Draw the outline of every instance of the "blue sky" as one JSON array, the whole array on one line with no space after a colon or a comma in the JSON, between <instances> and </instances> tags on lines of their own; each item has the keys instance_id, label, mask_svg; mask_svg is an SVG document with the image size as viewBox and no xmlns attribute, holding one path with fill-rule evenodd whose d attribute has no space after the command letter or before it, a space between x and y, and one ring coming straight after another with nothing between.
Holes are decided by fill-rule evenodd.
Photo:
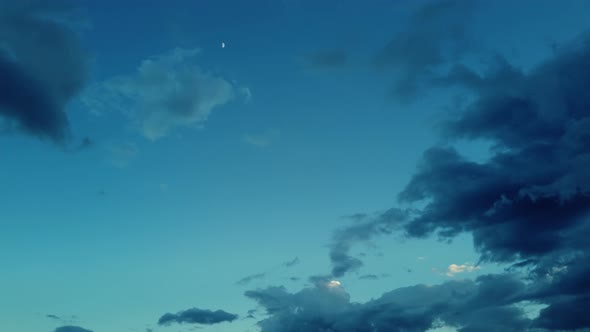
<instances>
[{"instance_id":1,"label":"blue sky","mask_svg":"<svg viewBox=\"0 0 590 332\"><path fill-rule=\"evenodd\" d=\"M0 0L0 151L4 151L0 175L0 302L2 331L29 332L194 331L354 331L355 325L364 331L429 331L505 331L477 315L504 317L514 331L549 331L590 327L588 320L564 324L551 316L587 300L587 289L571 292L566 283L587 271L589 250L576 237L590 229L582 216L588 211L587 176L588 151L577 145L587 134L587 45L584 34L590 27L589 1L355 1L260 0L250 1L32 1ZM445 299L446 289L467 294L484 309L475 313L458 303L459 317L433 309L432 298ZM415 302L429 313L406 318L388 312L366 319L377 305ZM516 283L526 295L498 304L481 298L488 281L498 293ZM547 295L578 296L565 304ZM527 303L530 318L513 312ZM325 320L332 330L312 325ZM503 269L520 262L517 271ZM551 276L551 286L538 275ZM562 205L551 205L556 196Z\"/></svg>"}]
</instances>

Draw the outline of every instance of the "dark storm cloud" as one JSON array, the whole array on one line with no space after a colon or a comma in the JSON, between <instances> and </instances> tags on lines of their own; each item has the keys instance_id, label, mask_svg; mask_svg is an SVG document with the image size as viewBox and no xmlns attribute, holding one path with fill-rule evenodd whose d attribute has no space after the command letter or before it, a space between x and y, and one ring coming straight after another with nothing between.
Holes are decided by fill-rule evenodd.
<instances>
[{"instance_id":1,"label":"dark storm cloud","mask_svg":"<svg viewBox=\"0 0 590 332\"><path fill-rule=\"evenodd\" d=\"M81 90L86 78L86 55L79 44L78 37L71 27L65 24L63 18L58 19L57 15L71 11L72 7L65 1L11 1L1 0L0 8L0 117L4 117L9 125L29 134L63 144L70 136L68 120L65 111L66 104Z\"/></svg>"},{"instance_id":2,"label":"dark storm cloud","mask_svg":"<svg viewBox=\"0 0 590 332\"><path fill-rule=\"evenodd\" d=\"M80 327L76 326L63 326L55 329L54 332L92 332L94 331L90 330Z\"/></svg>"},{"instance_id":3,"label":"dark storm cloud","mask_svg":"<svg viewBox=\"0 0 590 332\"><path fill-rule=\"evenodd\" d=\"M243 278L236 282L236 284L241 285L246 285L255 280L261 279L265 278L266 274L267 273L257 273L259 274L255 274L247 276Z\"/></svg>"},{"instance_id":4,"label":"dark storm cloud","mask_svg":"<svg viewBox=\"0 0 590 332\"><path fill-rule=\"evenodd\" d=\"M376 218L365 220L365 218L359 219L355 218L356 222L351 226L335 231L330 250L330 258L332 265L332 275L335 277L340 277L350 271L353 271L361 267L363 263L360 259L353 257L350 253L352 246L360 242L365 242L376 236L383 234L389 234L399 227L401 221L406 217L406 212L398 209L390 209Z\"/></svg>"},{"instance_id":5,"label":"dark storm cloud","mask_svg":"<svg viewBox=\"0 0 590 332\"><path fill-rule=\"evenodd\" d=\"M539 318L535 320L534 326L551 330L576 330L589 327L590 325L590 317L587 313L587 308L590 308L590 296L584 296L582 297L576 297L555 302L548 307L541 310Z\"/></svg>"},{"instance_id":6,"label":"dark storm cloud","mask_svg":"<svg viewBox=\"0 0 590 332\"><path fill-rule=\"evenodd\" d=\"M445 132L448 137L462 139L484 139L492 142L495 147L489 160L479 163L467 160L452 148L433 148L425 152L423 160L417 172L398 198L405 202L429 201L426 207L405 226L410 236L424 236L436 231L443 237L451 237L461 232L468 231L473 233L476 247L482 254L482 259L493 261L511 261L517 258L528 259L577 246L575 237L581 232L572 233L568 230L580 227L590 209L590 149L587 143L590 136L590 94L586 91L590 85L590 43L584 42L525 74L507 75L505 79L481 89L479 85L473 87L472 80L460 82L476 90L476 98L458 118L448 123ZM513 68L499 68L500 71L517 71ZM485 82L487 78L481 77L477 80ZM492 80L498 78L491 73ZM508 66L505 62L500 67Z\"/></svg>"},{"instance_id":7,"label":"dark storm cloud","mask_svg":"<svg viewBox=\"0 0 590 332\"><path fill-rule=\"evenodd\" d=\"M312 68L338 68L346 65L348 60L348 55L346 51L340 50L321 50L305 55L302 60L305 66Z\"/></svg>"},{"instance_id":8,"label":"dark storm cloud","mask_svg":"<svg viewBox=\"0 0 590 332\"><path fill-rule=\"evenodd\" d=\"M513 304L526 294L526 285L510 275L480 277L474 281L470 280L454 281L434 286L420 285L400 288L384 294L379 298L362 304L350 302L350 296L340 287L318 286L304 289L297 293L288 293L282 286L246 292L246 296L256 301L267 310L269 317L259 322L262 332L319 331L337 331L341 332L364 331L425 331L441 323L458 328L462 331L522 331L532 322L524 316L524 311Z\"/></svg>"},{"instance_id":9,"label":"dark storm cloud","mask_svg":"<svg viewBox=\"0 0 590 332\"><path fill-rule=\"evenodd\" d=\"M436 232L441 238L450 238L462 232L472 232L475 246L484 261L513 263L511 270L524 269L532 283L528 299L547 306L533 322L533 327L551 330L571 330L590 327L590 321L580 311L589 304L590 286L586 280L590 270L590 246L586 243L590 232L590 148L587 143L590 136L590 39L584 38L557 53L552 59L526 72L520 71L501 58L483 75L463 66L455 68L444 80L472 91L475 96L459 116L446 124L443 132L447 139L485 140L493 144L490 157L484 162L472 162L450 147L437 147L427 150L417 172L398 198L403 202L426 202L425 206L404 226L408 236L423 237Z\"/></svg>"},{"instance_id":10,"label":"dark storm cloud","mask_svg":"<svg viewBox=\"0 0 590 332\"><path fill-rule=\"evenodd\" d=\"M457 60L471 48L466 26L472 12L473 2L460 0L430 1L412 16L407 27L395 34L392 39L376 56L375 63L382 69L391 68L396 78L392 91L395 97L402 101L414 98L432 79L436 77L435 73L440 66Z\"/></svg>"},{"instance_id":11,"label":"dark storm cloud","mask_svg":"<svg viewBox=\"0 0 590 332\"><path fill-rule=\"evenodd\" d=\"M183 324L181 323L210 325L225 322L231 322L237 319L237 315L226 312L222 310L218 310L214 311L195 308L191 308L174 314L172 313L165 313L158 321L158 325L168 325L174 323Z\"/></svg>"}]
</instances>

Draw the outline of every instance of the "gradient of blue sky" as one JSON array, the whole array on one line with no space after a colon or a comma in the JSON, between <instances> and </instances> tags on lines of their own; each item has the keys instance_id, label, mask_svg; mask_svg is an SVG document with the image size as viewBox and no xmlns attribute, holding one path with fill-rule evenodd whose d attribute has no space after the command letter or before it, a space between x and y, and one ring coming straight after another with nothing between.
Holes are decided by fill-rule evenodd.
<instances>
[{"instance_id":1,"label":"gradient of blue sky","mask_svg":"<svg viewBox=\"0 0 590 332\"><path fill-rule=\"evenodd\" d=\"M254 319L241 320L257 305L242 294L247 289L281 284L295 291L304 287L309 276L330 272L328 248L334 230L350 223L344 216L385 210L395 204L395 197L409 180L423 151L438 141L435 128L454 96L435 92L411 104L401 103L388 93L394 74L374 68L373 58L407 22L410 15L428 1L354 1L259 0L175 1L78 1L75 26L92 59L89 86L123 75L133 75L142 61L153 56L168 54L177 48L201 50L195 61L203 70L251 92L250 98L238 93L232 101L215 108L201 127L177 127L158 140L147 139L128 116L115 111L96 114L83 99L90 93L86 89L67 107L71 128L77 140L88 135L94 143L92 148L72 154L51 143L18 133L0 136L0 151L4 151L0 176L0 260L3 266L0 275L0 331L30 332L51 331L63 323L46 317L50 313L94 331L189 331L190 325L160 327L155 323L162 314L191 308L221 309L240 315L240 321L204 327L206 331L256 331ZM482 49L498 52L525 70L552 55L552 44L568 41L590 27L589 1L478 1L469 28ZM378 237L371 246L360 243L353 251L366 253L365 266L340 280L354 301L367 301L390 289L421 283L435 284L450 279L444 273L449 265L478 262L469 234L446 244L432 238L417 240ZM347 52L347 63L325 68L305 63L310 53L332 50ZM474 158L484 158L487 152L478 144L463 147ZM236 281L259 272L268 274L246 286L236 285ZM486 264L467 277L500 270L496 265ZM359 280L359 275L390 275L376 280ZM283 265L297 256L301 262L291 268Z\"/></svg>"}]
</instances>

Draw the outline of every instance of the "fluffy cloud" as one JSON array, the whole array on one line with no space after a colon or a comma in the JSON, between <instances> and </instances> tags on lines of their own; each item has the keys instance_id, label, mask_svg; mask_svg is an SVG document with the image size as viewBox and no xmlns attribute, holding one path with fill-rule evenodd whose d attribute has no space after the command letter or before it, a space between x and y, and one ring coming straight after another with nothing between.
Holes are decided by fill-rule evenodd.
<instances>
[{"instance_id":1,"label":"fluffy cloud","mask_svg":"<svg viewBox=\"0 0 590 332\"><path fill-rule=\"evenodd\" d=\"M248 100L250 93L248 89L238 88L228 81L205 71L195 62L200 51L196 49L182 49L178 48L166 54L153 56L141 62L135 74L124 76L115 77L102 83L93 85L82 99L91 111L99 113L111 110L118 110L132 117L145 137L152 140L162 138L178 127L196 127L203 126L214 109L227 103L240 93Z\"/></svg>"},{"instance_id":2,"label":"fluffy cloud","mask_svg":"<svg viewBox=\"0 0 590 332\"><path fill-rule=\"evenodd\" d=\"M365 275L359 276L358 280L377 280L380 278L377 275L373 274L367 274Z\"/></svg>"},{"instance_id":3,"label":"fluffy cloud","mask_svg":"<svg viewBox=\"0 0 590 332\"><path fill-rule=\"evenodd\" d=\"M283 265L286 267L292 267L299 264L300 263L300 259L297 257L296 257L292 259L292 260L284 262Z\"/></svg>"},{"instance_id":4,"label":"fluffy cloud","mask_svg":"<svg viewBox=\"0 0 590 332\"><path fill-rule=\"evenodd\" d=\"M59 0L50 2L35 0L33 1L0 1L0 78L0 118L4 118L4 125L38 137L42 139L48 139L60 144L66 143L70 135L69 123L65 111L66 105L82 88L86 79L87 56L79 43L78 36L61 15L58 20L57 16L73 9L69 2Z\"/></svg>"},{"instance_id":5,"label":"fluffy cloud","mask_svg":"<svg viewBox=\"0 0 590 332\"><path fill-rule=\"evenodd\" d=\"M178 323L199 324L210 325L225 322L231 322L237 319L237 315L226 312L222 310L218 310L214 311L195 308L191 308L174 314L172 313L165 313L158 321L158 325L168 325L172 323Z\"/></svg>"}]
</instances>

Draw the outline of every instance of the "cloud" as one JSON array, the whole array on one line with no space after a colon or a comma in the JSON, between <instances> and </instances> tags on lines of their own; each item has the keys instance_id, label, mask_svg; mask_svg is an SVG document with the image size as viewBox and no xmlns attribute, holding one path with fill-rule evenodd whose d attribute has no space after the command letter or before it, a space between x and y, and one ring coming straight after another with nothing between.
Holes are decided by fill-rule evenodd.
<instances>
[{"instance_id":1,"label":"cloud","mask_svg":"<svg viewBox=\"0 0 590 332\"><path fill-rule=\"evenodd\" d=\"M306 67L313 68L338 68L342 67L346 65L348 61L348 54L344 50L334 49L328 49L316 51L306 55L302 58L302 62Z\"/></svg>"},{"instance_id":2,"label":"cloud","mask_svg":"<svg viewBox=\"0 0 590 332\"><path fill-rule=\"evenodd\" d=\"M475 266L469 263L459 265L455 264L450 264L447 269L446 275L450 277L452 277L456 275L456 274L468 272L474 272L480 269L480 267L479 266Z\"/></svg>"},{"instance_id":3,"label":"cloud","mask_svg":"<svg viewBox=\"0 0 590 332\"><path fill-rule=\"evenodd\" d=\"M262 332L274 332L339 331L343 332L362 331L425 331L441 324L457 328L461 331L482 331L486 330L522 331L531 324L523 310L513 304L526 294L526 284L507 274L496 276L484 276L474 280L451 281L435 286L421 285L399 288L383 294L380 298L363 303L350 302L350 297L343 288L316 287L304 289L296 293L288 293L284 287L273 287L245 292L245 295L266 309L268 317L258 322Z\"/></svg>"},{"instance_id":4,"label":"cloud","mask_svg":"<svg viewBox=\"0 0 590 332\"><path fill-rule=\"evenodd\" d=\"M297 257L295 257L295 258L282 264L286 267L292 267L299 264L300 263L300 259Z\"/></svg>"},{"instance_id":5,"label":"cloud","mask_svg":"<svg viewBox=\"0 0 590 332\"><path fill-rule=\"evenodd\" d=\"M356 221L353 225L337 230L334 234L330 250L330 258L332 265L332 275L335 277L340 277L344 275L348 272L356 270L363 265L361 260L351 255L350 252L353 245L367 241L376 236L382 234L390 234L397 228L401 226L401 221L406 218L406 212L395 208L387 211L379 215L375 218L367 218L355 216Z\"/></svg>"},{"instance_id":6,"label":"cloud","mask_svg":"<svg viewBox=\"0 0 590 332\"><path fill-rule=\"evenodd\" d=\"M82 139L82 140L75 149L76 152L87 150L92 148L96 145L94 141L88 137L86 137Z\"/></svg>"},{"instance_id":7,"label":"cloud","mask_svg":"<svg viewBox=\"0 0 590 332\"><path fill-rule=\"evenodd\" d=\"M377 280L380 278L377 275L373 274L365 274L367 275L363 275L358 278L360 280Z\"/></svg>"},{"instance_id":8,"label":"cloud","mask_svg":"<svg viewBox=\"0 0 590 332\"><path fill-rule=\"evenodd\" d=\"M441 81L464 88L471 93L471 98L456 117L443 124L442 137L451 143L461 140L482 140L492 143L489 158L479 162L471 161L451 146L436 146L426 151L416 173L399 196L399 202L423 205L404 225L408 237L424 237L434 233L446 240L463 232L473 233L474 244L482 262L511 263L510 270L520 270L530 283L528 299L547 306L533 322L533 327L551 330L570 330L590 327L590 322L574 309L586 304L590 294L584 275L590 274L590 247L586 240L590 233L590 174L590 150L587 143L590 133L590 96L586 91L590 81L590 38L584 36L557 52L553 57L526 72L512 66L505 59L497 58L491 67L482 74L465 66L457 66Z\"/></svg>"},{"instance_id":9,"label":"cloud","mask_svg":"<svg viewBox=\"0 0 590 332\"><path fill-rule=\"evenodd\" d=\"M279 130L268 130L258 133L252 133L244 135L243 141L250 145L257 147L262 148L266 147L270 145L278 139L279 139L280 135L281 134Z\"/></svg>"},{"instance_id":10,"label":"cloud","mask_svg":"<svg viewBox=\"0 0 590 332\"><path fill-rule=\"evenodd\" d=\"M113 142L105 146L108 154L108 163L116 167L122 168L127 166L139 153L139 149L136 143L132 142Z\"/></svg>"},{"instance_id":11,"label":"cloud","mask_svg":"<svg viewBox=\"0 0 590 332\"><path fill-rule=\"evenodd\" d=\"M63 326L55 329L54 332L94 332L91 330L85 329L81 327L75 326Z\"/></svg>"},{"instance_id":12,"label":"cloud","mask_svg":"<svg viewBox=\"0 0 590 332\"><path fill-rule=\"evenodd\" d=\"M473 232L475 245L485 261L508 262L518 259L537 258L575 244L577 235L571 231L578 227L584 227L584 215L590 212L590 192L587 169L590 165L590 151L585 143L589 131L590 115L587 111L590 100L580 89L590 84L590 43L584 42L540 65L527 74L511 75L483 89L466 81L460 81L475 91L475 97L458 118L447 123L444 132L448 139L484 139L496 145L489 159L479 163L468 160L452 147L435 147L426 151L417 172L399 196L400 201L412 203L424 201L429 203L404 227L410 236L425 236L437 230L439 236L448 238L465 231ZM508 64L503 62L498 70L503 71ZM489 80L496 80L496 76L491 72ZM479 78L486 81L488 76Z\"/></svg>"},{"instance_id":13,"label":"cloud","mask_svg":"<svg viewBox=\"0 0 590 332\"><path fill-rule=\"evenodd\" d=\"M134 119L142 134L151 141L164 137L176 128L185 127L202 127L209 117L213 110L228 103L238 95L244 95L245 99L250 99L250 90L237 87L225 79L205 71L196 63L200 49L184 49L178 48L165 54L153 56L142 61L135 74L115 77L104 82L93 85L83 99L84 102L91 111L99 114L109 110L115 110L125 113Z\"/></svg>"},{"instance_id":14,"label":"cloud","mask_svg":"<svg viewBox=\"0 0 590 332\"><path fill-rule=\"evenodd\" d=\"M237 319L237 315L226 312L222 310L217 310L215 311L194 308L181 311L175 314L169 313L164 314L158 321L158 325L168 325L173 323L184 324L182 323L195 324L211 325L225 322L231 322Z\"/></svg>"},{"instance_id":15,"label":"cloud","mask_svg":"<svg viewBox=\"0 0 590 332\"><path fill-rule=\"evenodd\" d=\"M467 26L474 6L473 2L462 0L429 1L411 17L408 25L402 30L398 32L376 56L375 62L378 67L392 70L396 78L392 91L397 100L404 101L413 99L428 85L430 80L437 77L436 73L444 65L458 60L471 49L472 43L468 34Z\"/></svg>"},{"instance_id":16,"label":"cloud","mask_svg":"<svg viewBox=\"0 0 590 332\"><path fill-rule=\"evenodd\" d=\"M363 262L350 254L352 247L380 235L400 231L410 238L422 238L436 234L441 240L449 240L462 233L471 233L481 262L510 263L515 275L496 274L478 277L475 281L453 281L434 286L416 286L391 291L379 299L362 304L340 303L340 311L304 307L294 294L267 294L254 297L263 306L274 305L269 318L260 322L263 331L328 330L348 331L361 330L424 331L440 324L455 327L460 331L558 331L590 328L590 322L580 311L589 304L590 291L586 276L590 274L590 246L587 240L590 235L590 149L587 143L590 138L590 93L590 37L584 36L558 51L553 57L525 72L511 65L506 59L497 56L490 67L481 72L463 65L455 65L448 73L428 77L427 87L434 88L457 86L470 95L455 115L442 125L441 136L443 142L426 150L416 172L398 196L399 203L410 207L404 211L393 207L393 217L360 215L351 226L336 231L330 249L333 276L341 276L360 267ZM453 144L465 140L485 141L492 146L486 159L475 162L464 156ZM530 302L546 307L534 319L524 315L521 307ZM475 271L477 266L453 264L445 271L450 275ZM309 291L317 304L325 300L315 299L319 291ZM376 307L375 303L388 304Z\"/></svg>"},{"instance_id":17,"label":"cloud","mask_svg":"<svg viewBox=\"0 0 590 332\"><path fill-rule=\"evenodd\" d=\"M68 103L83 88L87 74L87 55L80 45L78 36L61 14L69 12L74 8L69 2L60 0L50 2L37 0L24 2L0 2L0 86L0 117L4 118L4 125L43 139L47 139L59 144L65 144L71 135L69 124L65 109Z\"/></svg>"},{"instance_id":18,"label":"cloud","mask_svg":"<svg viewBox=\"0 0 590 332\"><path fill-rule=\"evenodd\" d=\"M265 278L266 274L267 273L257 273L259 274L255 274L247 276L243 278L236 282L236 284L241 285L246 285L255 280Z\"/></svg>"},{"instance_id":19,"label":"cloud","mask_svg":"<svg viewBox=\"0 0 590 332\"><path fill-rule=\"evenodd\" d=\"M51 319L60 320L62 319L58 316L53 314L47 314L48 315L44 316Z\"/></svg>"}]
</instances>

